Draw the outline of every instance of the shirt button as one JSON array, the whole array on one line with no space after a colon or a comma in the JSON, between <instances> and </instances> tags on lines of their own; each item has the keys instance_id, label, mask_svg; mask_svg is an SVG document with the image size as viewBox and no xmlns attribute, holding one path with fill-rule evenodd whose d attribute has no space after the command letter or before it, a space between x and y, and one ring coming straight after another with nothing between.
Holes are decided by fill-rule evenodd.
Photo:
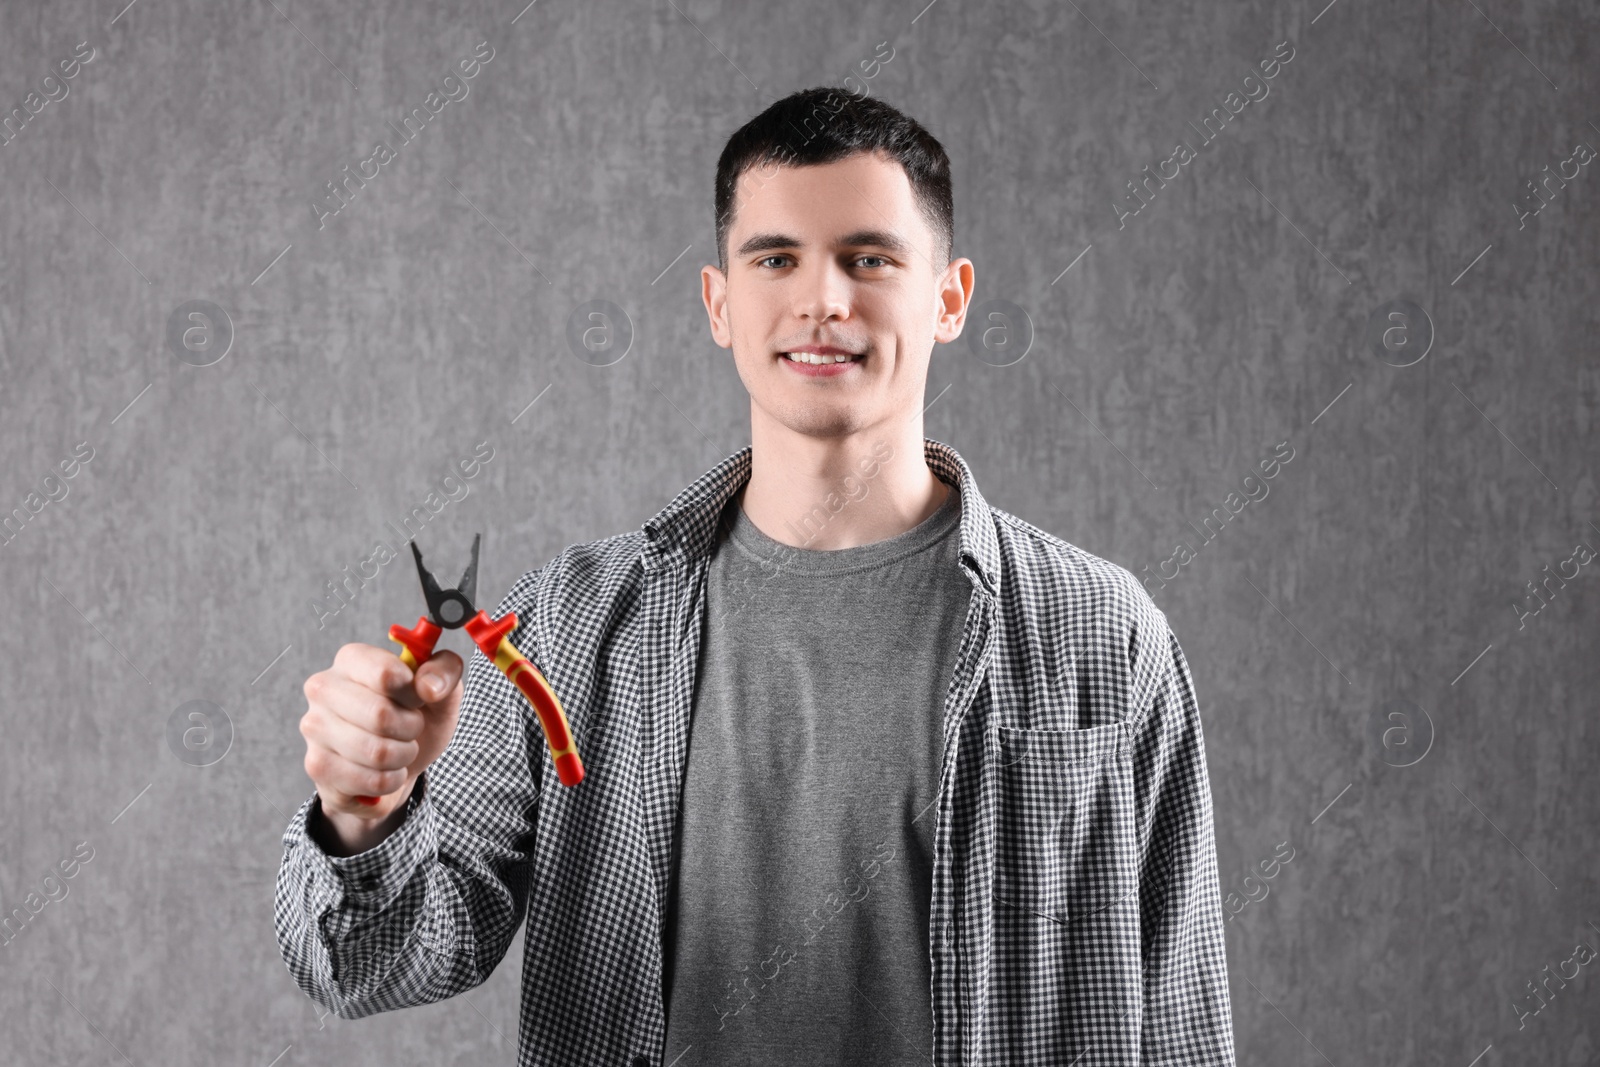
<instances>
[{"instance_id":1,"label":"shirt button","mask_svg":"<svg viewBox=\"0 0 1600 1067\"><path fill-rule=\"evenodd\" d=\"M649 1067L650 1062L647 1056L639 1054L634 1056L631 1062L631 1067Z\"/></svg>"}]
</instances>

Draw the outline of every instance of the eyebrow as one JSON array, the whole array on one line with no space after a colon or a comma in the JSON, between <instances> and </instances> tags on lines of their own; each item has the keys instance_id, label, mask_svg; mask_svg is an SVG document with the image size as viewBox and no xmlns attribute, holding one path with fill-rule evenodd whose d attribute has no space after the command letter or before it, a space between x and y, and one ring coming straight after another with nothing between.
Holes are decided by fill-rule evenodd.
<instances>
[{"instance_id":1,"label":"eyebrow","mask_svg":"<svg viewBox=\"0 0 1600 1067\"><path fill-rule=\"evenodd\" d=\"M869 246L883 248L901 255L908 255L913 251L910 245L894 234L886 230L866 229L844 235L837 243L841 247ZM798 238L788 234L768 232L755 234L741 244L734 255L741 258L760 251L805 247L805 243Z\"/></svg>"}]
</instances>

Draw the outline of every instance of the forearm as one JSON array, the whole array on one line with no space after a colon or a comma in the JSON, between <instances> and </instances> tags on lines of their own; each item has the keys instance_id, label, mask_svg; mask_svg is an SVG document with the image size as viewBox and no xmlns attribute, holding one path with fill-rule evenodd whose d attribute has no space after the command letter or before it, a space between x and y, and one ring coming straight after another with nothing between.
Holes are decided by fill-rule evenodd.
<instances>
[{"instance_id":1,"label":"forearm","mask_svg":"<svg viewBox=\"0 0 1600 1067\"><path fill-rule=\"evenodd\" d=\"M360 1018L374 1013L442 999L475 984L477 967L472 950L472 922L460 890L436 858L436 829L422 791L409 809L400 806L401 823L382 843L347 860L319 854L308 830L320 805L314 797L304 815L304 834L290 834L276 887L275 924L281 953L297 985L312 999L343 1018Z\"/></svg>"}]
</instances>

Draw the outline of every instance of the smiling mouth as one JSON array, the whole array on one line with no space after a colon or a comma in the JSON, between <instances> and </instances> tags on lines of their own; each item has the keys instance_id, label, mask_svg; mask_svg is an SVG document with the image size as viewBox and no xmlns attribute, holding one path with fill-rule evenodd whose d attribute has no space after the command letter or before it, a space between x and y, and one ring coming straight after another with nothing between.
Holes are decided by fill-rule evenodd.
<instances>
[{"instance_id":1,"label":"smiling mouth","mask_svg":"<svg viewBox=\"0 0 1600 1067\"><path fill-rule=\"evenodd\" d=\"M860 362L865 358L863 354L847 356L830 355L820 356L809 353L779 353L778 358L806 365L819 365L824 366L847 362Z\"/></svg>"}]
</instances>

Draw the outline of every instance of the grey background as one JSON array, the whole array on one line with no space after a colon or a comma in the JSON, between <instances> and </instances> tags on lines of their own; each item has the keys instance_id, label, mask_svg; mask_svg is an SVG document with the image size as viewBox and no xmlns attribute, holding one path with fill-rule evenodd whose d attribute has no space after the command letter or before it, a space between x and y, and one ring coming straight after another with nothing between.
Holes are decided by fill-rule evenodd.
<instances>
[{"instance_id":1,"label":"grey background","mask_svg":"<svg viewBox=\"0 0 1600 1067\"><path fill-rule=\"evenodd\" d=\"M1156 597L1192 663L1206 733L1224 894L1285 841L1295 852L1226 928L1241 1064L1596 1064L1600 993L1589 965L1519 1030L1515 1003L1541 971L1600 941L1595 733L1597 560L1519 629L1515 601L1597 530L1596 164L1518 228L1523 183L1600 137L1595 6L1467 0L1422 4L836 3L375 4L115 0L0 6L0 109L7 113L83 40L97 54L0 154L0 509L14 509L82 441L95 457L0 553L11 618L0 654L6 742L0 749L0 906L14 909L83 840L95 855L0 953L0 1045L14 1064L514 1063L521 939L487 985L451 1001L354 1023L319 1017L279 960L269 907L284 822L304 796L301 683L348 640L375 643L422 607L408 559L399 559L320 629L312 602L484 440L496 456L417 538L442 573L458 575L473 531L484 530L483 600L569 545L635 528L691 480L748 441L748 399L699 302L698 267L714 260L710 182L725 137L779 95L813 84L841 85L886 40L895 53L866 84L941 137L954 162L958 253L976 261L975 324L990 299L1023 309L1034 336L1023 359L941 345L930 369L925 432L963 452L990 501L1142 576L1187 540L1199 553ZM486 39L496 56L320 231L310 204L349 165ZM192 299L220 304L235 331L227 356L205 368L182 362L165 340L172 312ZM1366 340L1369 315L1397 298L1424 308L1437 335L1420 363L1390 367ZM168 718L192 699L220 704L234 732L224 759L196 768L167 746ZM579 359L566 342L569 314L597 298L624 309L634 336L621 360ZM1296 56L1207 148L1189 129L1285 38ZM1211 545L1190 530L1285 439L1296 455ZM1182 137L1199 156L1123 228L1113 204ZM1427 713L1382 741L1395 700Z\"/></svg>"}]
</instances>

